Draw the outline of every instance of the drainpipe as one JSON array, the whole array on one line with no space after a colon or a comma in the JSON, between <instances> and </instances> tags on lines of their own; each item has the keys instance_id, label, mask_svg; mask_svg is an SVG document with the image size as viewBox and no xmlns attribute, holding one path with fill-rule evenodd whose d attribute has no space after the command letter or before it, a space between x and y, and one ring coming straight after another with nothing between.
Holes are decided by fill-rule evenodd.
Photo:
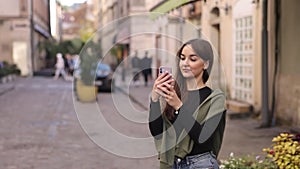
<instances>
[{"instance_id":1,"label":"drainpipe","mask_svg":"<svg viewBox=\"0 0 300 169\"><path fill-rule=\"evenodd\" d=\"M272 99L271 116L271 125L274 126L276 125L276 118L275 114L276 102L276 85L278 77L278 73L279 65L278 61L279 59L279 32L280 26L279 28L280 20L280 0L275 0L275 52L274 69L273 81L272 92Z\"/></svg>"},{"instance_id":2,"label":"drainpipe","mask_svg":"<svg viewBox=\"0 0 300 169\"><path fill-rule=\"evenodd\" d=\"M268 19L268 0L263 0L263 6L262 4L263 12L263 20L262 27L263 25L262 32L262 122L261 127L268 127L270 126L269 107L268 97L269 93L268 84L268 29L267 31L268 22L267 17Z\"/></svg>"},{"instance_id":3,"label":"drainpipe","mask_svg":"<svg viewBox=\"0 0 300 169\"><path fill-rule=\"evenodd\" d=\"M33 13L33 0L30 0L30 41L31 57L31 75L35 74L34 73L34 28Z\"/></svg>"}]
</instances>

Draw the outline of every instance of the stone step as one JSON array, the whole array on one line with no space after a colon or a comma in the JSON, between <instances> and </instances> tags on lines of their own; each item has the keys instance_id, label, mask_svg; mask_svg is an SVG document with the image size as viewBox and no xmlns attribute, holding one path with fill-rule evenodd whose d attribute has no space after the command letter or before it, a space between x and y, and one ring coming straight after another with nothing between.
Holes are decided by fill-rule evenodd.
<instances>
[{"instance_id":1,"label":"stone step","mask_svg":"<svg viewBox=\"0 0 300 169\"><path fill-rule=\"evenodd\" d=\"M248 103L236 101L234 100L228 100L226 101L227 109L227 113L230 119L242 118L246 118L251 116L253 110L252 109L252 105Z\"/></svg>"},{"instance_id":2,"label":"stone step","mask_svg":"<svg viewBox=\"0 0 300 169\"><path fill-rule=\"evenodd\" d=\"M243 113L252 111L252 105L248 103L238 101L232 100L228 100L226 101L227 107L228 109L234 112L236 112Z\"/></svg>"}]
</instances>

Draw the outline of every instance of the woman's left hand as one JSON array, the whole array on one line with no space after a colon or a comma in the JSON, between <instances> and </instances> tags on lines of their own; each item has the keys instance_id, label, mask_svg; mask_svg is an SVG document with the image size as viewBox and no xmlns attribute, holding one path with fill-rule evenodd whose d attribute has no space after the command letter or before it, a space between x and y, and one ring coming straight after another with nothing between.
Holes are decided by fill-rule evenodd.
<instances>
[{"instance_id":1,"label":"woman's left hand","mask_svg":"<svg viewBox=\"0 0 300 169\"><path fill-rule=\"evenodd\" d=\"M177 110L181 107L183 103L182 102L178 96L175 90L174 91L174 86L168 83L164 83L163 85L164 86L160 85L158 87L162 92L163 90L163 96L169 105L173 107L176 111Z\"/></svg>"}]
</instances>

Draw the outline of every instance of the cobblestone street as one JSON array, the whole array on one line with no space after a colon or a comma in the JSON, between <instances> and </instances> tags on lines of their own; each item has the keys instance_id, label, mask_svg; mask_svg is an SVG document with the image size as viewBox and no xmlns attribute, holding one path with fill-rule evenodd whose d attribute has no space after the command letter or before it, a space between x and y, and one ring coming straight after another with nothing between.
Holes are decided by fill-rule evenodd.
<instances>
[{"instance_id":1,"label":"cobblestone street","mask_svg":"<svg viewBox=\"0 0 300 169\"><path fill-rule=\"evenodd\" d=\"M19 78L15 81L8 84L1 84L1 89L5 89L6 92L1 91L0 100L0 168L7 169L94 169L98 168L115 169L141 168L158 168L158 163L156 155L143 158L139 158L143 152L148 155L152 153L154 149L153 143L147 143L142 148L138 145L118 139L114 139L113 133L116 131L129 138L151 138L146 121L140 121L147 119L147 111L149 94L151 87L138 86L140 87L127 86L121 83L117 84L118 88L115 93L99 93L97 104L91 103L83 104L72 99L72 82L66 82L61 79L56 81L51 78L34 77L32 78ZM231 119L227 118L227 123L225 131L224 140L220 154L219 159L227 159L232 151L236 156L249 154L256 155L262 155L262 148L270 146L272 138L281 132L286 130L283 128L277 127L262 129L256 129L260 122L250 118L242 119ZM98 111L104 116L101 120L95 121L99 116ZM106 121L112 128L104 129ZM90 107L93 107L100 110L95 111ZM133 154L138 157L133 158ZM143 112L139 114L135 113Z\"/></svg>"},{"instance_id":2,"label":"cobblestone street","mask_svg":"<svg viewBox=\"0 0 300 169\"><path fill-rule=\"evenodd\" d=\"M1 109L0 114L0 169L45 169L94 169L98 168L115 169L138 168L141 166L144 168L157 168L158 164L155 157L139 159L124 158L119 156L114 155L102 149L91 140L81 127L76 115L72 98L72 83L64 81L60 79L56 81L45 78L36 77L32 78L19 78L14 83L13 90L5 93L0 96L0 105ZM108 111L107 114L113 114L112 109L108 109L112 104L109 93L99 93L98 97L100 101L99 106ZM141 132L147 132L145 127ZM126 95L116 92L122 96ZM115 124L123 124L118 122Z\"/></svg>"}]
</instances>

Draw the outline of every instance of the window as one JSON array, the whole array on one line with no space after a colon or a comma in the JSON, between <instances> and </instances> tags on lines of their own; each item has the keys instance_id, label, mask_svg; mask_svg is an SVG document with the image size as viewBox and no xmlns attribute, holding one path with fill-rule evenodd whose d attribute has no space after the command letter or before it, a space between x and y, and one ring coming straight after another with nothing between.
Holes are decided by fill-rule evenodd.
<instances>
[{"instance_id":1,"label":"window","mask_svg":"<svg viewBox=\"0 0 300 169\"><path fill-rule=\"evenodd\" d=\"M241 101L245 101L251 103L253 103L253 84L253 62L252 64L253 58L252 60L253 54L253 41L252 36L253 34L252 29L253 31L252 24L252 16L245 16L247 17L237 18L235 20L235 32L236 30L235 35L236 35L234 45L235 43L234 52L235 59L234 68L234 77L235 81L234 85L234 98Z\"/></svg>"}]
</instances>

